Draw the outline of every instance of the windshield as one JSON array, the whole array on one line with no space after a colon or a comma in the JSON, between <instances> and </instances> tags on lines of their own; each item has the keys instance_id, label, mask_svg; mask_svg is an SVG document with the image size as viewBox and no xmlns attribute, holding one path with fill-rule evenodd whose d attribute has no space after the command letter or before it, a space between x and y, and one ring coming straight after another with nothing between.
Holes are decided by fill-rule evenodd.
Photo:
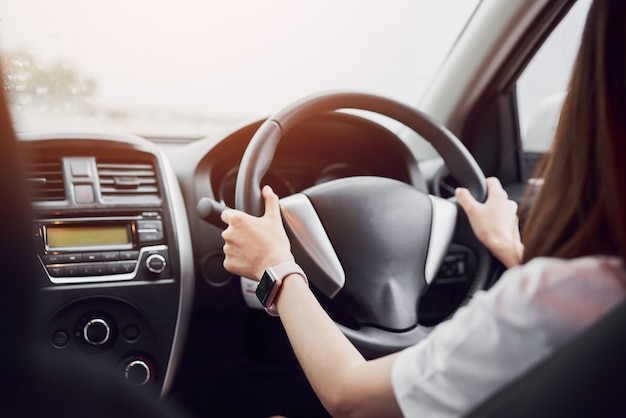
<instances>
[{"instance_id":1,"label":"windshield","mask_svg":"<svg viewBox=\"0 0 626 418\"><path fill-rule=\"evenodd\" d=\"M288 0L245 0L223 1L191 0L162 1L158 0L0 0L0 50L2 54L5 89L8 93L16 130L42 130L121 131L155 137L203 137L256 117L263 117L308 94L333 89L353 89L385 95L415 105L479 2L475 0L317 0L308 2Z\"/></svg>"}]
</instances>

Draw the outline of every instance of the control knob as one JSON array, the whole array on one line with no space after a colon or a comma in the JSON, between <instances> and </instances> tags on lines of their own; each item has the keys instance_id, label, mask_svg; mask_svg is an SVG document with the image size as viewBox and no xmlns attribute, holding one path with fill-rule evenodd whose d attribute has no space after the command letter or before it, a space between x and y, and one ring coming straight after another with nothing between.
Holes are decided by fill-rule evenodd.
<instances>
[{"instance_id":1,"label":"control knob","mask_svg":"<svg viewBox=\"0 0 626 418\"><path fill-rule=\"evenodd\" d=\"M150 254L146 260L145 265L148 271L155 274L159 274L163 272L167 265L166 258L159 254Z\"/></svg>"},{"instance_id":2,"label":"control knob","mask_svg":"<svg viewBox=\"0 0 626 418\"><path fill-rule=\"evenodd\" d=\"M148 361L140 357L133 357L128 359L124 367L124 375L127 381L134 385L141 386L151 382L153 377L151 367Z\"/></svg>"},{"instance_id":3,"label":"control knob","mask_svg":"<svg viewBox=\"0 0 626 418\"><path fill-rule=\"evenodd\" d=\"M86 342L92 345L96 346L100 346L105 344L108 342L111 335L111 328L105 319L95 317L91 319L84 325L83 330L83 337Z\"/></svg>"}]
</instances>

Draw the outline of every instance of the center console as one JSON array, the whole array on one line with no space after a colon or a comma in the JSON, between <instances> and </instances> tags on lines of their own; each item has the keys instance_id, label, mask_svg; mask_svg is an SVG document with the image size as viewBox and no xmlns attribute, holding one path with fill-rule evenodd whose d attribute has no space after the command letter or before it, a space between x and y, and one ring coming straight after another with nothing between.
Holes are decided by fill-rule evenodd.
<instances>
[{"instance_id":1,"label":"center console","mask_svg":"<svg viewBox=\"0 0 626 418\"><path fill-rule=\"evenodd\" d=\"M132 385L143 386L163 396L169 390L179 361L193 298L193 278L190 237L184 204L175 177L158 148L141 138L131 136L59 135L36 136L21 137L21 144L26 160L26 178L31 186L34 244L41 275L35 279L40 290L36 311L36 321L43 348L51 355L66 355L71 359L91 361L112 370Z\"/></svg>"}]
</instances>

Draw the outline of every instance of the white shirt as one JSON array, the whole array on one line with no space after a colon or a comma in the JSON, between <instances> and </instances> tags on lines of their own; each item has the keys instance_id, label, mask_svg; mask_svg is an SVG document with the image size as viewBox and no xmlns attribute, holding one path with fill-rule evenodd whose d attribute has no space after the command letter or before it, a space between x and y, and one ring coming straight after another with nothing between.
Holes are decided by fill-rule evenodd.
<instances>
[{"instance_id":1,"label":"white shirt","mask_svg":"<svg viewBox=\"0 0 626 418\"><path fill-rule=\"evenodd\" d=\"M392 375L393 390L405 416L430 418L458 416L469 411L483 400L609 311L626 297L626 273L620 259L605 257L586 257L573 260L540 258L506 272L491 290L478 292L467 306L460 309L452 319L439 325L426 339L400 353L393 366Z\"/></svg>"}]
</instances>

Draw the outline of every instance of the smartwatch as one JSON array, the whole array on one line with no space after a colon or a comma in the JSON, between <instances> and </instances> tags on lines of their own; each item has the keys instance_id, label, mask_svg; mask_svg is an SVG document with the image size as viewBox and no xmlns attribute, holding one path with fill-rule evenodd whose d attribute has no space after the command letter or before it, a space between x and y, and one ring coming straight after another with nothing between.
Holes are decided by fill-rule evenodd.
<instances>
[{"instance_id":1,"label":"smartwatch","mask_svg":"<svg viewBox=\"0 0 626 418\"><path fill-rule=\"evenodd\" d=\"M292 274L296 274L301 275L308 287L308 281L306 275L300 266L293 262L285 262L266 269L262 277L256 290L256 295L266 312L272 316L279 316L274 302L276 298L283 279Z\"/></svg>"}]
</instances>

